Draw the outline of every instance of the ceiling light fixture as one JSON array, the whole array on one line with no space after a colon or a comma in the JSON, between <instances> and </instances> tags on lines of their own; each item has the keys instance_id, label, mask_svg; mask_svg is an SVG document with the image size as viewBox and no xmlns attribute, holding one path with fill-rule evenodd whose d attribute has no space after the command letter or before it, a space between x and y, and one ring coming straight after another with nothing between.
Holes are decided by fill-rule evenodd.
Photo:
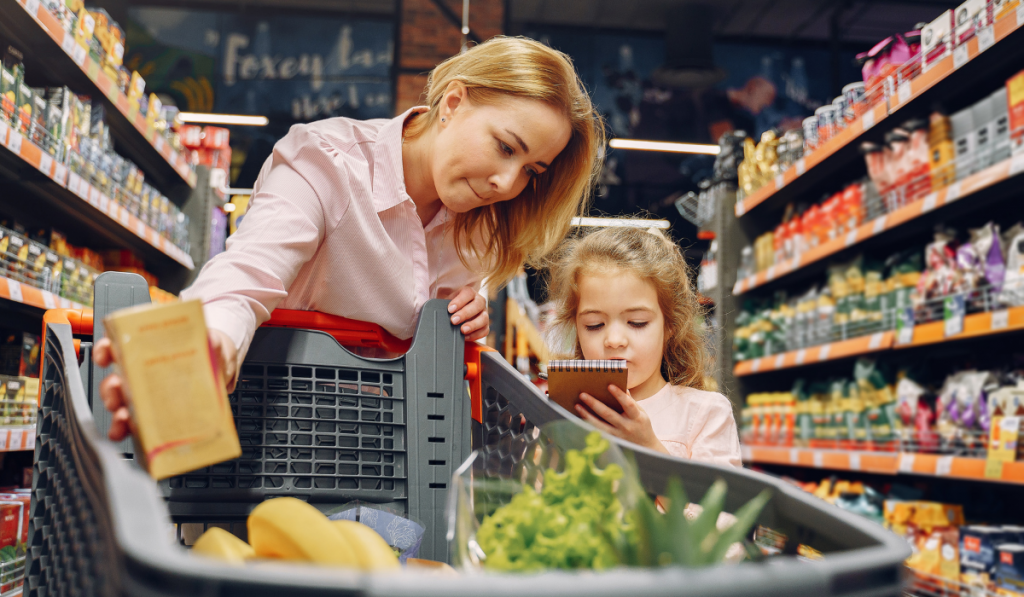
<instances>
[{"instance_id":1,"label":"ceiling light fixture","mask_svg":"<svg viewBox=\"0 0 1024 597\"><path fill-rule=\"evenodd\" d=\"M718 155L721 148L717 145L707 144L666 142L626 139L613 139L609 141L609 147L617 149L626 149L667 152L700 154L711 155Z\"/></svg>"},{"instance_id":2,"label":"ceiling light fixture","mask_svg":"<svg viewBox=\"0 0 1024 597\"><path fill-rule=\"evenodd\" d=\"M668 229L670 226L670 222L666 220L657 220L635 219L582 217L584 218L573 218L571 222L572 226L589 227L634 227L647 229L651 228Z\"/></svg>"},{"instance_id":3,"label":"ceiling light fixture","mask_svg":"<svg viewBox=\"0 0 1024 597\"><path fill-rule=\"evenodd\" d=\"M253 195L253 188L234 188L228 187L223 189L223 193L226 195Z\"/></svg>"},{"instance_id":4,"label":"ceiling light fixture","mask_svg":"<svg viewBox=\"0 0 1024 597\"><path fill-rule=\"evenodd\" d=\"M185 123L254 126L265 126L269 123L269 119L265 116L257 116L226 114L179 112L178 118Z\"/></svg>"}]
</instances>

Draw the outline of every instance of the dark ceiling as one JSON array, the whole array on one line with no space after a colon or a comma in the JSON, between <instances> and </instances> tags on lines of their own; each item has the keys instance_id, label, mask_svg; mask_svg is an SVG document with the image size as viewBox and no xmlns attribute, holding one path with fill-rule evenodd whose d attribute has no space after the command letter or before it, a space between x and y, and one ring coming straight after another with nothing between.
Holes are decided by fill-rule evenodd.
<instances>
[{"instance_id":1,"label":"dark ceiling","mask_svg":"<svg viewBox=\"0 0 1024 597\"><path fill-rule=\"evenodd\" d=\"M872 44L897 31L910 29L915 23L931 21L947 8L954 8L959 2L931 0L842 1L832 0L718 0L712 3L715 13L715 36L732 38L751 37L807 41L829 41L832 18L836 18L840 39L844 42ZM552 24L650 31L664 31L668 8L693 0L596 0L510 0L510 19L512 23Z\"/></svg>"}]
</instances>

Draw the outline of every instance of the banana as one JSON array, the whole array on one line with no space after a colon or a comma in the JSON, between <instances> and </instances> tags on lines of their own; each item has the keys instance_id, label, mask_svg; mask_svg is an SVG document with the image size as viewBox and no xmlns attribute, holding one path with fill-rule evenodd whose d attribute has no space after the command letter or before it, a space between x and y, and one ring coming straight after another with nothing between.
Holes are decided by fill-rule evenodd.
<instances>
[{"instance_id":1,"label":"banana","mask_svg":"<svg viewBox=\"0 0 1024 597\"><path fill-rule=\"evenodd\" d=\"M358 522L347 520L337 520L331 522L335 527L346 539L355 552L362 569L366 571L374 571L401 568L398 559L393 550L379 534L371 528Z\"/></svg>"},{"instance_id":2,"label":"banana","mask_svg":"<svg viewBox=\"0 0 1024 597\"><path fill-rule=\"evenodd\" d=\"M249 516L247 523L250 543L258 556L357 569L362 567L354 549L334 524L315 507L295 498L283 497L265 501L256 507Z\"/></svg>"},{"instance_id":3,"label":"banana","mask_svg":"<svg viewBox=\"0 0 1024 597\"><path fill-rule=\"evenodd\" d=\"M251 546L222 528L216 527L211 527L198 538L192 548L192 552L204 556L219 559L230 564L243 564L245 560L255 556L255 552Z\"/></svg>"}]
</instances>

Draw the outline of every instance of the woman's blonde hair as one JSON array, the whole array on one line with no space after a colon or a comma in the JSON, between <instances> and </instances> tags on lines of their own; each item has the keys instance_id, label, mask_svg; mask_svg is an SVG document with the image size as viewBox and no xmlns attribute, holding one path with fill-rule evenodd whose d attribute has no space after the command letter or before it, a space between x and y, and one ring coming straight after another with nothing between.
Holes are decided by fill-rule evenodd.
<instances>
[{"instance_id":1,"label":"woman's blonde hair","mask_svg":"<svg viewBox=\"0 0 1024 597\"><path fill-rule=\"evenodd\" d=\"M450 83L457 81L465 85L471 102L494 104L510 96L539 100L563 112L570 121L572 134L568 144L545 172L537 176L516 199L501 202L455 215L455 245L465 266L467 249L481 260L492 286L498 286L510 280L524 263L535 265L565 238L573 217L585 214L601 167L598 157L605 141L603 123L567 55L527 38L498 36L446 60L433 69L427 83L426 98L430 110L414 120L406 132L410 138L430 128L439 118L441 100Z\"/></svg>"},{"instance_id":2,"label":"woman's blonde hair","mask_svg":"<svg viewBox=\"0 0 1024 597\"><path fill-rule=\"evenodd\" d=\"M564 338L571 338L575 346L575 358L584 358L576 333L576 317L580 301L579 276L618 270L632 273L654 285L665 321L665 341L661 371L668 383L705 390L705 374L709 371L710 355L702 335L700 316L704 313L690 282L689 268L678 246L669 238L657 231L627 227L614 227L566 240L551 260L548 275L548 299L554 301L556 306L554 325Z\"/></svg>"}]
</instances>

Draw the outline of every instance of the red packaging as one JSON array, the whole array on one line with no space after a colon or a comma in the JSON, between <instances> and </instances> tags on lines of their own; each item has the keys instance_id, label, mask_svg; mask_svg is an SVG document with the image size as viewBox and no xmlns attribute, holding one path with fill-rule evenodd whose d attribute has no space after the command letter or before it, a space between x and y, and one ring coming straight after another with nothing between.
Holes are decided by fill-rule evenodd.
<instances>
[{"instance_id":1,"label":"red packaging","mask_svg":"<svg viewBox=\"0 0 1024 597\"><path fill-rule=\"evenodd\" d=\"M19 528L20 543L26 543L28 538L28 525L30 517L31 493L13 492L15 493L8 493L0 494L0 501L5 502L15 502L20 503L22 507L21 512L21 522Z\"/></svg>"},{"instance_id":2,"label":"red packaging","mask_svg":"<svg viewBox=\"0 0 1024 597\"><path fill-rule=\"evenodd\" d=\"M121 267L144 268L144 263L130 251L126 250L109 250L102 253L103 262L106 267L112 268Z\"/></svg>"},{"instance_id":3,"label":"red packaging","mask_svg":"<svg viewBox=\"0 0 1024 597\"><path fill-rule=\"evenodd\" d=\"M16 545L19 541L23 542L22 535L27 541L27 521L25 515L28 509L26 505L19 501L4 499L0 499L0 550L4 547Z\"/></svg>"},{"instance_id":4,"label":"red packaging","mask_svg":"<svg viewBox=\"0 0 1024 597\"><path fill-rule=\"evenodd\" d=\"M228 129L219 127L207 126L203 128L202 147L212 149L225 149L229 148L229 137L230 133Z\"/></svg>"},{"instance_id":5,"label":"red packaging","mask_svg":"<svg viewBox=\"0 0 1024 597\"><path fill-rule=\"evenodd\" d=\"M202 146L202 127L197 125L183 125L177 130L182 144L189 149L194 149Z\"/></svg>"},{"instance_id":6,"label":"red packaging","mask_svg":"<svg viewBox=\"0 0 1024 597\"><path fill-rule=\"evenodd\" d=\"M785 244L786 228L785 224L779 224L774 231L773 238L773 248L774 264L779 264L787 258L785 254Z\"/></svg>"}]
</instances>

